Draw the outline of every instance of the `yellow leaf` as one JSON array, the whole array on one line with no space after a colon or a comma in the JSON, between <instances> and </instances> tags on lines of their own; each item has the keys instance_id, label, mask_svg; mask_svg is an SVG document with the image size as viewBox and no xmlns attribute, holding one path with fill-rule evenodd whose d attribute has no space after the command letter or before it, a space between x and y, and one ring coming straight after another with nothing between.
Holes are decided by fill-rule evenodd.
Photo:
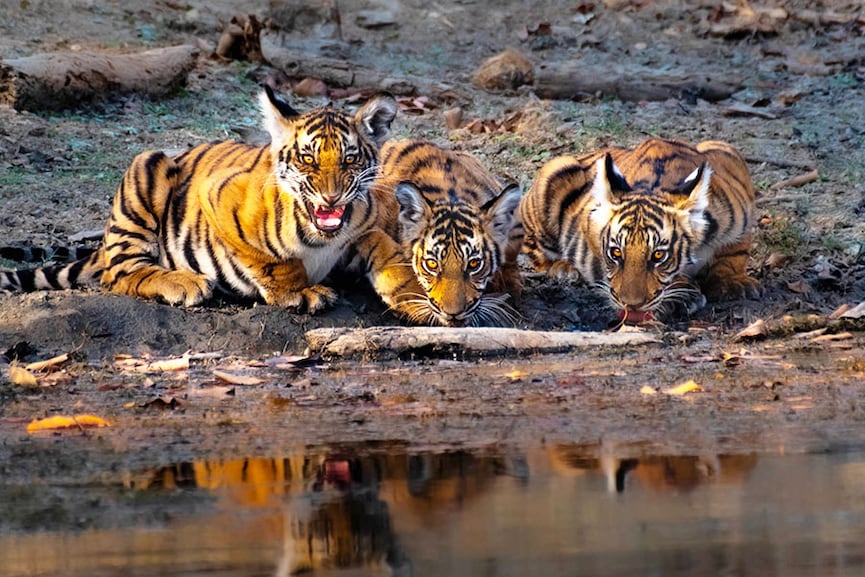
<instances>
[{"instance_id":1,"label":"yellow leaf","mask_svg":"<svg viewBox=\"0 0 865 577\"><path fill-rule=\"evenodd\" d=\"M8 377L11 383L14 384L24 386L30 386L34 387L38 385L36 377L26 369L14 363L9 365L8 373Z\"/></svg>"},{"instance_id":2,"label":"yellow leaf","mask_svg":"<svg viewBox=\"0 0 865 577\"><path fill-rule=\"evenodd\" d=\"M69 360L69 353L65 353L43 361L32 362L26 365L25 368L30 371L40 371L49 368L51 368L66 362Z\"/></svg>"},{"instance_id":3,"label":"yellow leaf","mask_svg":"<svg viewBox=\"0 0 865 577\"><path fill-rule=\"evenodd\" d=\"M686 394L690 392L699 391L703 391L702 387L692 380L688 380L688 381L667 389L662 392L669 395L675 395L680 396Z\"/></svg>"},{"instance_id":4,"label":"yellow leaf","mask_svg":"<svg viewBox=\"0 0 865 577\"><path fill-rule=\"evenodd\" d=\"M657 394L657 391L653 388L649 386L645 385L641 387L640 392L645 395L653 395Z\"/></svg>"},{"instance_id":5,"label":"yellow leaf","mask_svg":"<svg viewBox=\"0 0 865 577\"><path fill-rule=\"evenodd\" d=\"M83 414L74 416L56 416L32 421L27 427L27 432L36 432L44 430L51 430L69 428L98 427L106 427L110 425L106 420L94 415Z\"/></svg>"}]
</instances>

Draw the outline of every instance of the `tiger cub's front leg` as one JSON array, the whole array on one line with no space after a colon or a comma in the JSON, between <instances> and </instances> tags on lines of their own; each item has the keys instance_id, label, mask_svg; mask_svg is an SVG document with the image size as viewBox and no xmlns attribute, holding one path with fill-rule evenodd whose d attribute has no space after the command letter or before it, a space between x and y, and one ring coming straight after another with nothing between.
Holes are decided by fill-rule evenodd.
<instances>
[{"instance_id":1,"label":"tiger cub's front leg","mask_svg":"<svg viewBox=\"0 0 865 577\"><path fill-rule=\"evenodd\" d=\"M285 261L260 264L250 263L246 264L259 286L260 294L267 304L284 307L300 312L315 313L336 303L338 299L337 293L332 289L322 285L310 284L305 266L300 258L292 258Z\"/></svg>"},{"instance_id":2,"label":"tiger cub's front leg","mask_svg":"<svg viewBox=\"0 0 865 577\"><path fill-rule=\"evenodd\" d=\"M418 282L409 258L403 254L403 249L390 235L379 229L373 229L358 240L355 246L359 257L365 264L368 278L373 288L385 304L393 310L410 318L418 300L423 298L425 292Z\"/></svg>"},{"instance_id":3,"label":"tiger cub's front leg","mask_svg":"<svg viewBox=\"0 0 865 577\"><path fill-rule=\"evenodd\" d=\"M553 278L562 279L574 276L578 276L578 271L567 259L557 254L552 256L551 251L545 249L542 245L542 241L538 240L534 235L527 232L522 245L523 249L535 270L544 273Z\"/></svg>"},{"instance_id":4,"label":"tiger cub's front leg","mask_svg":"<svg viewBox=\"0 0 865 577\"><path fill-rule=\"evenodd\" d=\"M750 253L751 235L747 233L744 238L739 242L721 247L714 255L712 260L706 270L702 272L699 279L703 292L709 300L717 301L728 299L750 298L755 299L760 297L762 290L759 282L747 273L747 261Z\"/></svg>"}]
</instances>

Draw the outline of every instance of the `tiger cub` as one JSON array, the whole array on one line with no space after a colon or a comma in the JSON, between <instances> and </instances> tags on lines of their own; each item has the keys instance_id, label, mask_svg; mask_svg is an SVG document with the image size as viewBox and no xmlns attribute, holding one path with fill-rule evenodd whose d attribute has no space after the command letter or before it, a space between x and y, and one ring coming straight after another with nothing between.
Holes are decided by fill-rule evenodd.
<instances>
[{"instance_id":1,"label":"tiger cub","mask_svg":"<svg viewBox=\"0 0 865 577\"><path fill-rule=\"evenodd\" d=\"M398 106L391 96L379 96L366 103L353 116L329 106L300 114L266 86L259 99L265 129L271 134L271 144L260 146L227 141L203 144L170 158L161 152L143 152L132 161L117 191L101 248L90 257L67 264L35 269L0 273L0 292L67 288L100 282L106 290L190 307L211 297L215 289L225 294L262 299L267 303L313 313L336 301L336 292L319 284L347 252L348 247L376 222L378 207L369 199L368 188L376 173L378 149L387 137Z\"/></svg>"},{"instance_id":2,"label":"tiger cub","mask_svg":"<svg viewBox=\"0 0 865 577\"><path fill-rule=\"evenodd\" d=\"M382 230L387 230L394 244L392 249L402 255L401 265L391 265L389 273L375 263L370 263L369 277L376 290L393 309L415 323L452 326L514 323L516 314L507 302L509 296L515 300L520 296L522 285L516 261L522 243L522 232L516 212L523 191L515 184L504 185L470 154L446 150L424 140L390 141L383 146L380 173L373 187L374 193L390 204L387 210L398 217L392 219L395 224L383 223Z\"/></svg>"},{"instance_id":3,"label":"tiger cub","mask_svg":"<svg viewBox=\"0 0 865 577\"><path fill-rule=\"evenodd\" d=\"M692 310L705 305L705 299L757 297L760 293L759 283L746 272L751 238L750 231L755 195L744 159L731 145L718 141L704 141L695 146L680 141L649 138L633 149L611 148L577 157L563 156L546 162L521 204L520 212L525 228L524 249L536 269L557 276L575 272L607 294L625 322L642 322L670 312L677 301Z\"/></svg>"}]
</instances>

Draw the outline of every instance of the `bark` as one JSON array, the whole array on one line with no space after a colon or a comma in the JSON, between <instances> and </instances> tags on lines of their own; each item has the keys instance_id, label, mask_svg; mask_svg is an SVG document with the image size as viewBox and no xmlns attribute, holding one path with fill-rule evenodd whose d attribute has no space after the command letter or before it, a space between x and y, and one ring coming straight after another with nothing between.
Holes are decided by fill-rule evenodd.
<instances>
[{"instance_id":1,"label":"bark","mask_svg":"<svg viewBox=\"0 0 865 577\"><path fill-rule=\"evenodd\" d=\"M198 49L190 44L151 50L133 54L107 54L88 52L67 52L39 54L0 62L0 103L8 104L19 110L39 111L64 109L92 100L120 94L135 93L158 96L172 92L185 84L189 73L196 63Z\"/></svg>"},{"instance_id":2,"label":"bark","mask_svg":"<svg viewBox=\"0 0 865 577\"><path fill-rule=\"evenodd\" d=\"M657 335L645 332L619 332L613 333L533 331L508 328L399 327L372 327L363 329L341 328L322 328L309 331L304 335L312 352L327 357L356 357L379 358L415 356L421 357L438 356L483 356L567 352L592 347L629 346L659 342Z\"/></svg>"}]
</instances>

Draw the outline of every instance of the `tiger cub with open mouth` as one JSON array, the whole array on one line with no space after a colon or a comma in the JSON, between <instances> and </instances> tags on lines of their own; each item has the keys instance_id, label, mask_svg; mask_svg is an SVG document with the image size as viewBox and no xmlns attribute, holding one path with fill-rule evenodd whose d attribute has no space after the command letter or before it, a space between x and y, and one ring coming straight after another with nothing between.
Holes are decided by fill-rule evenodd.
<instances>
[{"instance_id":1,"label":"tiger cub with open mouth","mask_svg":"<svg viewBox=\"0 0 865 577\"><path fill-rule=\"evenodd\" d=\"M94 254L74 262L29 270L0 272L0 292L60 289L99 283L108 291L187 306L197 305L212 296L215 290L228 295L259 298L267 303L313 313L335 302L337 294L319 283L348 253L352 245L378 221L378 208L368 191L377 171L378 149L387 137L398 106L391 96L374 97L353 115L329 106L299 113L266 86L259 99L265 127L272 137L269 145L258 146L230 141L202 144L171 158L162 152L143 152L132 161L115 196L101 247Z\"/></svg>"}]
</instances>

